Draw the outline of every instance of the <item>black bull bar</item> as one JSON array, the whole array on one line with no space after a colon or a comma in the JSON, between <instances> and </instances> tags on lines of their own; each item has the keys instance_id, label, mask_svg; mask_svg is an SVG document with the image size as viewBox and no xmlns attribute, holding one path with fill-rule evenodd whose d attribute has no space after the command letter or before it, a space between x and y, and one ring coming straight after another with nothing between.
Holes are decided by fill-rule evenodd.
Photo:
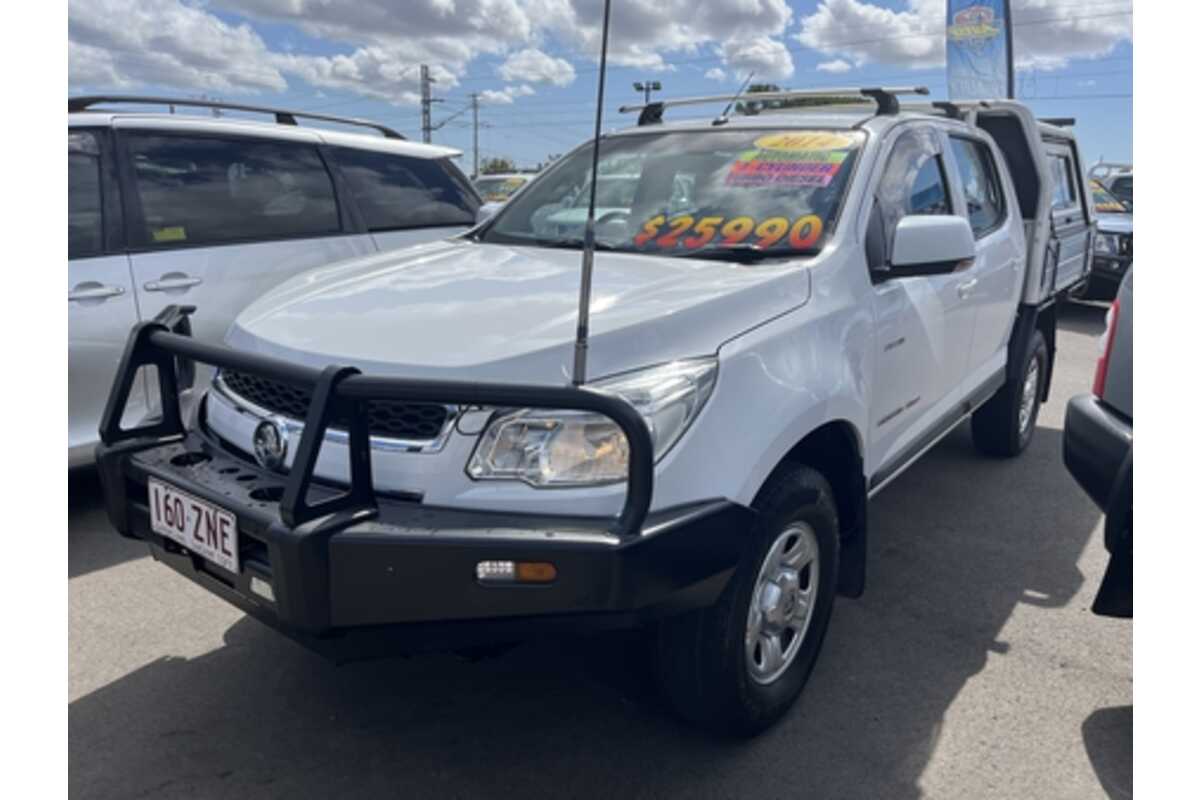
<instances>
[{"instance_id":1,"label":"black bull bar","mask_svg":"<svg viewBox=\"0 0 1200 800\"><path fill-rule=\"evenodd\" d=\"M127 442L135 450L182 438L186 435L179 394L193 380L195 362L244 372L310 390L312 397L294 462L286 480L278 511L284 524L293 529L331 513L362 519L379 511L372 479L366 402L376 400L444 403L491 408L536 408L596 412L619 425L628 442L629 462L624 505L607 532L621 538L637 535L646 519L653 491L653 443L646 422L630 403L618 397L575 387L407 379L364 375L355 367L333 365L318 369L226 347L198 342L191 337L188 317L195 307L170 305L153 320L137 324L130 333L101 421L100 434L103 449ZM350 482L345 491L315 503L308 502L315 469L328 427L335 420L348 423ZM122 428L121 420L140 369L156 367L161 417L131 428Z\"/></svg>"}]
</instances>

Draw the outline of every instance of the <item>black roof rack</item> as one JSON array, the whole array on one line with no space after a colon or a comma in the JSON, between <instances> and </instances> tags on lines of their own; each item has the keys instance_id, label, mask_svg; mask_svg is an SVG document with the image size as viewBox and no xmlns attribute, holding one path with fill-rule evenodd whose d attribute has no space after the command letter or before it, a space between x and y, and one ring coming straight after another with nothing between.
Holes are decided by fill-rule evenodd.
<instances>
[{"instance_id":1,"label":"black roof rack","mask_svg":"<svg viewBox=\"0 0 1200 800\"><path fill-rule=\"evenodd\" d=\"M1072 117L1047 117L1045 118L1039 118L1037 121L1059 127L1073 127L1076 123L1076 119Z\"/></svg>"},{"instance_id":2,"label":"black roof rack","mask_svg":"<svg viewBox=\"0 0 1200 800\"><path fill-rule=\"evenodd\" d=\"M289 110L212 100L126 95L95 95L68 98L68 113L87 111L97 104L129 104L182 106L242 111L274 115L277 124L296 126L298 118L331 122L370 128L379 132L386 138L404 140L406 137L389 127L367 120L308 112Z\"/></svg>"},{"instance_id":3,"label":"black roof rack","mask_svg":"<svg viewBox=\"0 0 1200 800\"><path fill-rule=\"evenodd\" d=\"M619 108L619 113L639 112L638 126L660 123L665 110L669 107L733 102L739 99L748 102L783 101L795 99L833 98L840 99L858 97L875 101L878 115L893 115L899 113L900 106L896 96L902 94L929 95L929 88L922 86L903 87L850 87L776 91L734 95L716 95L657 101L647 104L623 106Z\"/></svg>"}]
</instances>

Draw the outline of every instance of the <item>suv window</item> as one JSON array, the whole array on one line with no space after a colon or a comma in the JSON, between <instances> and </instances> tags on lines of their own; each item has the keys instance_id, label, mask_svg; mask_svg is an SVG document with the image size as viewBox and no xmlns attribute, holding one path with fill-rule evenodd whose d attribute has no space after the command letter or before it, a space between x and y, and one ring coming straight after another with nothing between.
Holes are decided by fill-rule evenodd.
<instances>
[{"instance_id":1,"label":"suv window","mask_svg":"<svg viewBox=\"0 0 1200 800\"><path fill-rule=\"evenodd\" d=\"M336 161L347 182L370 231L445 225L474 225L479 203L466 181L455 174L456 170L443 159L423 159L372 151L338 148L334 152Z\"/></svg>"},{"instance_id":2,"label":"suv window","mask_svg":"<svg viewBox=\"0 0 1200 800\"><path fill-rule=\"evenodd\" d=\"M972 228L978 238L997 228L1003 221L1005 214L1004 198L995 164L990 151L982 142L952 136L950 140L967 205L968 217Z\"/></svg>"},{"instance_id":3,"label":"suv window","mask_svg":"<svg viewBox=\"0 0 1200 800\"><path fill-rule=\"evenodd\" d=\"M1054 155L1050 158L1052 181L1052 208L1056 210L1074 206L1077 201L1077 196L1071 163L1067 156Z\"/></svg>"},{"instance_id":4,"label":"suv window","mask_svg":"<svg viewBox=\"0 0 1200 800\"><path fill-rule=\"evenodd\" d=\"M132 134L128 136L128 148L145 223L144 242L151 245L205 244L330 234L341 230L338 208L330 176L315 146L277 141L169 135Z\"/></svg>"},{"instance_id":5,"label":"suv window","mask_svg":"<svg viewBox=\"0 0 1200 800\"><path fill-rule=\"evenodd\" d=\"M915 129L906 132L899 137L894 145L878 187L867 234L866 248L869 263L873 268L886 263L890 257L890 246L896 226L905 215L948 215L952 213L939 143L931 130Z\"/></svg>"},{"instance_id":6,"label":"suv window","mask_svg":"<svg viewBox=\"0 0 1200 800\"><path fill-rule=\"evenodd\" d=\"M68 131L68 259L98 255L103 249L102 187L100 163L100 146L94 134L84 131Z\"/></svg>"}]
</instances>

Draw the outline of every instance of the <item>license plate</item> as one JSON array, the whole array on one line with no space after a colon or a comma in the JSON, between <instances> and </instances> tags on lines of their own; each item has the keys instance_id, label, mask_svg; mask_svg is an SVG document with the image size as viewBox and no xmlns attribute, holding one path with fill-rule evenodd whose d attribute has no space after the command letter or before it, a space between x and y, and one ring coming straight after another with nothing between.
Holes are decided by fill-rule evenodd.
<instances>
[{"instance_id":1,"label":"license plate","mask_svg":"<svg viewBox=\"0 0 1200 800\"><path fill-rule=\"evenodd\" d=\"M238 572L238 534L235 514L184 492L169 484L150 478L148 484L152 529L212 562L234 573Z\"/></svg>"}]
</instances>

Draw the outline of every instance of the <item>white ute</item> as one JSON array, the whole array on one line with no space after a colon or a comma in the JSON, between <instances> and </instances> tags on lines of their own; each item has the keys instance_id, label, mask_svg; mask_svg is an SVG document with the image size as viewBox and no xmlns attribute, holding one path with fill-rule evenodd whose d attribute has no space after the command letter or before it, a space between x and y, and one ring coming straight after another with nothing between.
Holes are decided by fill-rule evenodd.
<instances>
[{"instance_id":1,"label":"white ute","mask_svg":"<svg viewBox=\"0 0 1200 800\"><path fill-rule=\"evenodd\" d=\"M601 138L598 174L636 179L623 207L605 203L596 220L586 384L573 388L581 275L581 229L551 231L541 224L591 183L591 142L552 165L490 219L460 238L316 269L268 293L240 314L223 347L202 345L179 333L186 312L176 310L134 330L103 426L98 458L111 519L121 533L146 540L156 558L298 641L339 658L510 641L546 631L638 625L653 629L663 689L683 716L721 732L751 736L779 718L799 694L818 656L836 594L856 596L864 589L868 499L969 416L977 449L989 456L1016 457L1033 438L1054 362L1056 302L1088 276L1093 216L1070 131L1045 128L1018 102L899 106L896 88L757 95L764 101L842 93L873 101L668 124L662 113L676 103L729 102L727 97L640 106L639 125ZM145 363L159 366L166 418L152 427L122 430L118 418L135 371ZM217 365L219 376L191 420L181 420L173 403L175 357ZM1063 179L1080 202L1067 213L1052 197Z\"/></svg>"}]
</instances>

